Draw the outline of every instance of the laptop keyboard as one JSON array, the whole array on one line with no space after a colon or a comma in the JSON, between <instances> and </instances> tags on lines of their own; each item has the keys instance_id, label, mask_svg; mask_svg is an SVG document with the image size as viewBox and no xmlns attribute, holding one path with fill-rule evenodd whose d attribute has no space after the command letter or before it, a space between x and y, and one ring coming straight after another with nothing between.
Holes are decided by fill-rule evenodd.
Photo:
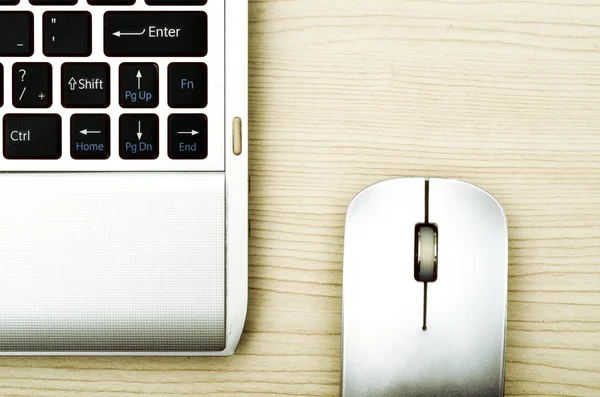
<instances>
[{"instance_id":1,"label":"laptop keyboard","mask_svg":"<svg viewBox=\"0 0 600 397\"><path fill-rule=\"evenodd\" d=\"M209 82L210 53L217 59L224 51L209 40L209 6L204 0L0 0L0 112L2 116L2 158L0 170L10 170L12 163L21 160L42 160L69 163L59 169L79 169L77 162L96 159L94 169L102 169L102 162L111 164L110 169L178 169L165 163L180 159L186 169L222 169L223 126L217 122L210 128L209 121L223 116L222 70L214 74L215 81ZM138 160L153 161L164 159L159 166L120 166L116 164ZM215 143L209 145L209 128ZM214 64L222 69L223 61ZM215 104L212 114L209 106Z\"/></svg>"}]
</instances>

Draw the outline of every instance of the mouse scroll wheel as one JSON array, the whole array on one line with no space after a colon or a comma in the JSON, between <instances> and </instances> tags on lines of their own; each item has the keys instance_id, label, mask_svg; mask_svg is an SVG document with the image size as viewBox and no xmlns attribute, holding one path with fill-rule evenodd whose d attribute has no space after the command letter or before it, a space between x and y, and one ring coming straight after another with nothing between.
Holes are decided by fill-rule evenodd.
<instances>
[{"instance_id":1,"label":"mouse scroll wheel","mask_svg":"<svg viewBox=\"0 0 600 397\"><path fill-rule=\"evenodd\" d=\"M415 272L415 277L417 281L426 282L434 282L437 278L437 229L435 225L427 224L420 224L416 226L416 239Z\"/></svg>"}]
</instances>

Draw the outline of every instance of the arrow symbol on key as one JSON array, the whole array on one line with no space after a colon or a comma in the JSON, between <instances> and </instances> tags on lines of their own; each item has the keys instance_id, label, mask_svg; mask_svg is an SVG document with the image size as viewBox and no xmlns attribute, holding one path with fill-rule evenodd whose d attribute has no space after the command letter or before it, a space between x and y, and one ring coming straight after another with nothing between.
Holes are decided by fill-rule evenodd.
<instances>
[{"instance_id":1,"label":"arrow symbol on key","mask_svg":"<svg viewBox=\"0 0 600 397\"><path fill-rule=\"evenodd\" d=\"M178 134L186 134L194 136L195 135L199 134L199 132L195 130L190 130L192 131L179 131Z\"/></svg>"},{"instance_id":2,"label":"arrow symbol on key","mask_svg":"<svg viewBox=\"0 0 600 397\"><path fill-rule=\"evenodd\" d=\"M84 135L93 134L100 134L101 132L102 131L92 130L85 129L80 131L79 132Z\"/></svg>"},{"instance_id":3,"label":"arrow symbol on key","mask_svg":"<svg viewBox=\"0 0 600 397\"><path fill-rule=\"evenodd\" d=\"M136 32L125 32L117 31L112 34L117 37L126 36L140 36L144 34L146 30L145 28L143 31L138 33Z\"/></svg>"},{"instance_id":4,"label":"arrow symbol on key","mask_svg":"<svg viewBox=\"0 0 600 397\"><path fill-rule=\"evenodd\" d=\"M75 85L76 87L77 82L73 76L68 83L70 85L70 89L71 91L75 90Z\"/></svg>"},{"instance_id":5,"label":"arrow symbol on key","mask_svg":"<svg viewBox=\"0 0 600 397\"><path fill-rule=\"evenodd\" d=\"M138 130L137 135L139 141L140 139L140 142L142 137L141 126L141 121L138 121Z\"/></svg>"},{"instance_id":6,"label":"arrow symbol on key","mask_svg":"<svg viewBox=\"0 0 600 397\"><path fill-rule=\"evenodd\" d=\"M141 88L141 81L142 75L140 70L138 70L136 77L138 81L138 90L142 89Z\"/></svg>"}]
</instances>

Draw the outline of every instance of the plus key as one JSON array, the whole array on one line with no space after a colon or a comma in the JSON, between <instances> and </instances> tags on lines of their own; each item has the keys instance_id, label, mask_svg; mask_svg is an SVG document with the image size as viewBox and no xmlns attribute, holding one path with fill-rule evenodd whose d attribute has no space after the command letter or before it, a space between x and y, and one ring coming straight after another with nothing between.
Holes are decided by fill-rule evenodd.
<instances>
[{"instance_id":1,"label":"plus key","mask_svg":"<svg viewBox=\"0 0 600 397\"><path fill-rule=\"evenodd\" d=\"M12 70L12 89L13 105L17 108L49 108L52 104L52 66L48 63L14 63Z\"/></svg>"}]
</instances>

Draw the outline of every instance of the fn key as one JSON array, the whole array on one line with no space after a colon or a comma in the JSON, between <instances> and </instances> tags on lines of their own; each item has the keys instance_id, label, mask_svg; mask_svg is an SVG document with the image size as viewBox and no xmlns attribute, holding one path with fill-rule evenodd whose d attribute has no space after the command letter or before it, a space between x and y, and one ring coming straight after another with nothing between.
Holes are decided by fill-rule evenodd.
<instances>
[{"instance_id":1,"label":"fn key","mask_svg":"<svg viewBox=\"0 0 600 397\"><path fill-rule=\"evenodd\" d=\"M61 157L61 120L59 115L55 114L6 114L3 120L3 153L5 158L10 159L57 159Z\"/></svg>"}]
</instances>

